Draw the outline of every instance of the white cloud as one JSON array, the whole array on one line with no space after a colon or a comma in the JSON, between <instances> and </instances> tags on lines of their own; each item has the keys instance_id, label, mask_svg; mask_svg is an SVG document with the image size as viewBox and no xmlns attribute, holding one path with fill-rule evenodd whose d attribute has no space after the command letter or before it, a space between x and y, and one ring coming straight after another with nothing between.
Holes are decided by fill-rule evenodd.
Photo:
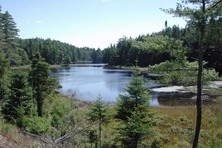
<instances>
[{"instance_id":1,"label":"white cloud","mask_svg":"<svg viewBox=\"0 0 222 148\"><path fill-rule=\"evenodd\" d=\"M26 22L29 24L32 22L28 21Z\"/></svg>"},{"instance_id":2,"label":"white cloud","mask_svg":"<svg viewBox=\"0 0 222 148\"><path fill-rule=\"evenodd\" d=\"M39 23L39 24L43 22L40 20L38 20L37 23Z\"/></svg>"},{"instance_id":3,"label":"white cloud","mask_svg":"<svg viewBox=\"0 0 222 148\"><path fill-rule=\"evenodd\" d=\"M109 1L107 0L101 0L104 2Z\"/></svg>"}]
</instances>

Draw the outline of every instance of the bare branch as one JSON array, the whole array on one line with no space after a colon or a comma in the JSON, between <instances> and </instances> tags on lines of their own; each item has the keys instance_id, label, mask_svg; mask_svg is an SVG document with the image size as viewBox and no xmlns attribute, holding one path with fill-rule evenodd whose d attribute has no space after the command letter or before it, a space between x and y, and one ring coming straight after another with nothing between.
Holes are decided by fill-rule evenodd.
<instances>
[{"instance_id":1,"label":"bare branch","mask_svg":"<svg viewBox=\"0 0 222 148\"><path fill-rule=\"evenodd\" d=\"M220 0L214 4L211 8L213 9L219 5L222 1L222 0Z\"/></svg>"}]
</instances>

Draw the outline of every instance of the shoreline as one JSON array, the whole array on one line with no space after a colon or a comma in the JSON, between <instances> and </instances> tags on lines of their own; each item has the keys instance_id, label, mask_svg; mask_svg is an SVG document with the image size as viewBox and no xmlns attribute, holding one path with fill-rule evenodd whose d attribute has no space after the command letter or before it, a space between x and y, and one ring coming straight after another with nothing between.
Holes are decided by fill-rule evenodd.
<instances>
[{"instance_id":1,"label":"shoreline","mask_svg":"<svg viewBox=\"0 0 222 148\"><path fill-rule=\"evenodd\" d=\"M30 65L21 65L23 66L18 66L12 67L10 68L14 70L21 69L28 69L32 66ZM53 68L59 68L63 66L61 65L51 65L48 67Z\"/></svg>"},{"instance_id":2,"label":"shoreline","mask_svg":"<svg viewBox=\"0 0 222 148\"><path fill-rule=\"evenodd\" d=\"M190 86L186 87L182 86L165 86L161 87L148 89L154 92L170 93L174 92L181 93L192 93L196 92L196 86ZM210 81L210 84L206 86L203 86L203 91L209 90L222 88L222 81Z\"/></svg>"},{"instance_id":3,"label":"shoreline","mask_svg":"<svg viewBox=\"0 0 222 148\"><path fill-rule=\"evenodd\" d=\"M190 86L186 87L182 86L163 86L165 87L151 88L148 90L153 93L157 93L161 96L167 96L171 94L179 95L182 100L184 96L189 96L188 98L186 97L184 98L195 101L197 96L196 95L196 86ZM202 95L202 101L212 100L222 96L222 93L220 93L222 88L222 81L210 81L210 84L206 86L203 86Z\"/></svg>"}]
</instances>

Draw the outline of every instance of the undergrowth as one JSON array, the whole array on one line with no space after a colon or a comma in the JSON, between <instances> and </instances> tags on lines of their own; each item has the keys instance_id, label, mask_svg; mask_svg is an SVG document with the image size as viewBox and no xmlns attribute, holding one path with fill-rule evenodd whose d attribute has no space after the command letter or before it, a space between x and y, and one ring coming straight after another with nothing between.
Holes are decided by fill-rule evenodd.
<instances>
[{"instance_id":1,"label":"undergrowth","mask_svg":"<svg viewBox=\"0 0 222 148\"><path fill-rule=\"evenodd\" d=\"M87 102L83 102L76 99L71 99L66 97L60 96L54 97L46 101L45 115L44 119L47 124L43 126L48 126L46 132L40 136L46 136L50 140L56 139L56 136L63 136L68 129L77 130L81 133L72 136L63 142L63 146L68 147L73 147L74 145L77 147L91 147L89 140L89 131L95 130L96 126L87 122L86 116L88 109L93 103ZM155 147L168 148L188 148L191 146L193 139L195 130L196 108L195 106L188 106L184 107L150 107L150 109L158 113L156 118L157 123L154 127L155 134L151 137L149 137L144 141L144 145L155 145ZM212 147L219 148L222 144L222 110L221 106L222 102L220 97L213 105L203 106L202 117L202 122L199 143L199 148L207 148ZM16 140L21 147L34 147L43 146L43 142L38 138L27 135L22 132L23 129L19 129L14 125L9 124L4 122L0 114L0 134L10 139ZM102 143L103 147L117 147L118 143L116 140L116 128L118 124L117 120L111 119L109 123L103 127L102 138ZM115 115L115 110L114 106L109 106L108 110L111 115ZM67 129L62 129L61 126L66 126ZM36 127L41 124L36 122ZM73 118L73 123L69 122ZM52 127L54 127L54 131L52 132ZM55 116L55 111L57 113Z\"/></svg>"}]
</instances>

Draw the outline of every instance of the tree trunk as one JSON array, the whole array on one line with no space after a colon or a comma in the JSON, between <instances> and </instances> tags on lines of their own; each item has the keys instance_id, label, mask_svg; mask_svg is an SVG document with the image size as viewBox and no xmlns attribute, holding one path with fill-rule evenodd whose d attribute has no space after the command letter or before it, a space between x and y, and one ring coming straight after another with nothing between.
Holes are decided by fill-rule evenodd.
<instances>
[{"instance_id":1,"label":"tree trunk","mask_svg":"<svg viewBox=\"0 0 222 148\"><path fill-rule=\"evenodd\" d=\"M99 148L101 148L102 136L102 122L101 124L102 121L100 119L99 124Z\"/></svg>"},{"instance_id":2,"label":"tree trunk","mask_svg":"<svg viewBox=\"0 0 222 148\"><path fill-rule=\"evenodd\" d=\"M203 61L203 57L204 43L205 25L205 0L202 0L202 18L200 28L200 35L201 33L200 41L199 58L198 64L199 68L198 70L197 87L197 94L196 107L197 111L196 122L196 126L194 139L193 144L193 148L196 148L198 145L198 141L201 127L202 109L202 102L201 98L202 92L202 74L203 64L202 66Z\"/></svg>"},{"instance_id":3,"label":"tree trunk","mask_svg":"<svg viewBox=\"0 0 222 148\"><path fill-rule=\"evenodd\" d=\"M43 101L44 100L41 99L37 100L38 105L37 103L37 108L38 116L41 117L43 116L43 112L42 109L43 105Z\"/></svg>"}]
</instances>

